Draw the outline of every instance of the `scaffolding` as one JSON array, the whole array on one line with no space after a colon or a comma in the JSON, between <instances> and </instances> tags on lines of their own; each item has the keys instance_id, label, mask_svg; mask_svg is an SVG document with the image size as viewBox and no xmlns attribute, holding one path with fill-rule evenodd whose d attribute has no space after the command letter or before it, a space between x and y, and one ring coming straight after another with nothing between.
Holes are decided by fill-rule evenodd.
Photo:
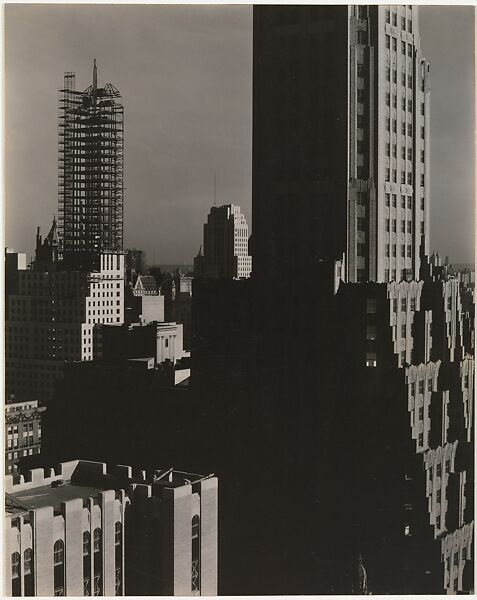
<instances>
[{"instance_id":1,"label":"scaffolding","mask_svg":"<svg viewBox=\"0 0 477 600\"><path fill-rule=\"evenodd\" d=\"M93 69L93 84L83 91L75 90L75 74L70 72L64 73L64 87L59 92L59 176L58 189L60 249L64 257L81 254L90 256L106 251L123 251L123 198L124 112L120 92L110 83L99 89L97 85L96 62Z\"/></svg>"}]
</instances>

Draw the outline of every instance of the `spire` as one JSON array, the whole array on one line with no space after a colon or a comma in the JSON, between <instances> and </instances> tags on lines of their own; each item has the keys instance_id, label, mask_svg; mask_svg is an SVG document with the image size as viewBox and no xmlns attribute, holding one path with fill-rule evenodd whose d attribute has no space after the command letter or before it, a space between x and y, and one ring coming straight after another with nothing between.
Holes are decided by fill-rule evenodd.
<instances>
[{"instance_id":1,"label":"spire","mask_svg":"<svg viewBox=\"0 0 477 600\"><path fill-rule=\"evenodd\" d=\"M96 91L97 87L97 70L96 59L94 59L93 70L93 90Z\"/></svg>"}]
</instances>

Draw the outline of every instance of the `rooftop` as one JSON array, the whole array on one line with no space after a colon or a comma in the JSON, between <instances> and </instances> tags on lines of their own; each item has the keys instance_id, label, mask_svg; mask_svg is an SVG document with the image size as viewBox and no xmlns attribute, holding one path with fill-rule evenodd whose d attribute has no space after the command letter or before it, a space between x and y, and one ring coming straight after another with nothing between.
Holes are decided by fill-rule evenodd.
<instances>
[{"instance_id":1,"label":"rooftop","mask_svg":"<svg viewBox=\"0 0 477 600\"><path fill-rule=\"evenodd\" d=\"M211 477L192 473L177 471L172 468L166 469L159 469L149 472L142 470L133 470L131 466L119 465L108 471L106 464L92 461L75 460L65 463L61 463L56 470L33 469L25 476L14 476L10 475L5 478L5 511L10 514L15 514L48 506L52 506L55 510L59 510L62 503L74 499L80 498L84 500L98 497L102 491L111 490L133 490L139 485L152 485L157 490L163 488L175 488L190 484Z\"/></svg>"}]
</instances>

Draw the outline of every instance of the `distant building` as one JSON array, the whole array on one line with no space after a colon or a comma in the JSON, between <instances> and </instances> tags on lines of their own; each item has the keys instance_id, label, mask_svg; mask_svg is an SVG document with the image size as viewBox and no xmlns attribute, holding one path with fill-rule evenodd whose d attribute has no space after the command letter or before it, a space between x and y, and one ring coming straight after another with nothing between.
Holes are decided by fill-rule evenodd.
<instances>
[{"instance_id":1,"label":"distant building","mask_svg":"<svg viewBox=\"0 0 477 600\"><path fill-rule=\"evenodd\" d=\"M134 296L149 296L158 295L159 291L157 287L155 277L148 275L138 275L138 276L134 285L133 292Z\"/></svg>"},{"instance_id":2,"label":"distant building","mask_svg":"<svg viewBox=\"0 0 477 600\"><path fill-rule=\"evenodd\" d=\"M130 271L134 271L138 274L144 273L146 266L146 256L144 251L134 248L126 250L126 269Z\"/></svg>"},{"instance_id":3,"label":"distant building","mask_svg":"<svg viewBox=\"0 0 477 600\"><path fill-rule=\"evenodd\" d=\"M7 393L26 400L36 399L43 403L51 396L55 380L61 375L64 362L68 360L93 360L93 329L95 324L103 323L121 325L124 321L124 257L122 253L100 253L89 261L91 270L76 270L58 258L58 240L55 220L44 243L37 232L37 258L33 269L18 268L15 272L9 265L8 283L11 287L6 290L7 319L5 324L6 382ZM12 254L7 252L5 260L10 261ZM23 261L17 265L23 267Z\"/></svg>"},{"instance_id":4,"label":"distant building","mask_svg":"<svg viewBox=\"0 0 477 600\"><path fill-rule=\"evenodd\" d=\"M35 455L40 453L42 432L41 424L42 414L46 408L39 407L37 401L18 401L14 398L10 398L5 405L5 474L10 474L18 472L18 462L21 458Z\"/></svg>"},{"instance_id":5,"label":"distant building","mask_svg":"<svg viewBox=\"0 0 477 600\"><path fill-rule=\"evenodd\" d=\"M210 211L207 222L204 226L203 237L203 249L194 260L194 272L197 277L238 279L250 277L252 266L252 258L249 254L248 247L248 227L245 217L240 211L240 207L232 205L225 205L219 207L213 206Z\"/></svg>"},{"instance_id":6,"label":"distant building","mask_svg":"<svg viewBox=\"0 0 477 600\"><path fill-rule=\"evenodd\" d=\"M106 464L80 460L61 463L56 470L35 469L17 479L7 475L5 485L5 595L10 596L94 596L217 595L217 511L218 478L177 471L171 468L148 472L120 464L108 472Z\"/></svg>"},{"instance_id":7,"label":"distant building","mask_svg":"<svg viewBox=\"0 0 477 600\"><path fill-rule=\"evenodd\" d=\"M172 299L170 304L171 310L170 320L183 324L183 334L184 348L190 351L192 342L192 291L193 277L182 274L178 269L174 275L172 293Z\"/></svg>"}]
</instances>

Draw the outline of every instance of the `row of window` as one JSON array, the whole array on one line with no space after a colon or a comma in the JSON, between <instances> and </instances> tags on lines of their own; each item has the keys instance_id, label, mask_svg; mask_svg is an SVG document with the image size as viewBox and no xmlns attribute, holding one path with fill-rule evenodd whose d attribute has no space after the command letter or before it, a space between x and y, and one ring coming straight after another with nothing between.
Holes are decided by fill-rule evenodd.
<instances>
[{"instance_id":1,"label":"row of window","mask_svg":"<svg viewBox=\"0 0 477 600\"><path fill-rule=\"evenodd\" d=\"M398 23L398 17L395 11L391 12L391 9L386 9L385 12L386 23L391 24L396 27ZM403 15L400 21L402 30L412 33L412 19L406 19Z\"/></svg>"},{"instance_id":2,"label":"row of window","mask_svg":"<svg viewBox=\"0 0 477 600\"><path fill-rule=\"evenodd\" d=\"M397 52L397 38L386 34L385 39L385 44L387 49L391 49L391 44L393 52ZM408 44L407 45L405 41L401 41L401 53L404 57L407 53L408 58L413 58L413 48L412 44Z\"/></svg>"},{"instance_id":3,"label":"row of window","mask_svg":"<svg viewBox=\"0 0 477 600\"><path fill-rule=\"evenodd\" d=\"M386 257L391 257L389 256L395 257L398 255L397 248L398 247L394 244L391 245L386 243L385 252ZM405 246L403 245L400 249L400 256L403 257L408 257L408 258L412 257L412 246L410 245Z\"/></svg>"},{"instance_id":4,"label":"row of window","mask_svg":"<svg viewBox=\"0 0 477 600\"><path fill-rule=\"evenodd\" d=\"M423 394L424 394L425 385L425 381L423 379L418 381L418 393L422 395ZM427 381L427 390L428 392L432 392L433 386L433 378L428 378ZM416 388L416 384L415 382L411 382L410 386L410 390L411 396L415 396Z\"/></svg>"},{"instance_id":5,"label":"row of window","mask_svg":"<svg viewBox=\"0 0 477 600\"><path fill-rule=\"evenodd\" d=\"M406 86L410 89L414 88L413 87L413 75L402 72L401 75L401 82L402 86ZM397 73L397 69L391 69L390 67L386 67L386 80L395 84L397 84L398 78Z\"/></svg>"},{"instance_id":6,"label":"row of window","mask_svg":"<svg viewBox=\"0 0 477 600\"><path fill-rule=\"evenodd\" d=\"M393 133L397 133L397 120L393 118L392 120L386 118L386 131L392 131ZM406 132L408 136L412 137L413 131L412 123L408 123L406 129L406 123L402 121L401 126L401 134L406 136ZM425 140L425 127L421 125L420 130L420 135L421 139ZM363 123L363 115L357 115L358 128L360 127L359 122ZM361 128L363 125L361 123Z\"/></svg>"},{"instance_id":7,"label":"row of window","mask_svg":"<svg viewBox=\"0 0 477 600\"><path fill-rule=\"evenodd\" d=\"M393 206L392 207L397 209L397 195L393 194L385 193L385 203L387 207ZM412 197L408 197L406 202L406 195L401 195L400 201L400 205L401 209L405 209L407 204L407 209L412 209ZM420 206L421 210L424 210L425 202L424 198L420 198Z\"/></svg>"},{"instance_id":8,"label":"row of window","mask_svg":"<svg viewBox=\"0 0 477 600\"><path fill-rule=\"evenodd\" d=\"M385 219L385 228L386 232L390 232L397 233L397 223L396 219ZM402 220L401 223L401 233L408 233L413 233L413 222L409 220L407 222L407 229L406 226L406 221ZM424 234L424 221L420 221L420 235Z\"/></svg>"}]
</instances>

